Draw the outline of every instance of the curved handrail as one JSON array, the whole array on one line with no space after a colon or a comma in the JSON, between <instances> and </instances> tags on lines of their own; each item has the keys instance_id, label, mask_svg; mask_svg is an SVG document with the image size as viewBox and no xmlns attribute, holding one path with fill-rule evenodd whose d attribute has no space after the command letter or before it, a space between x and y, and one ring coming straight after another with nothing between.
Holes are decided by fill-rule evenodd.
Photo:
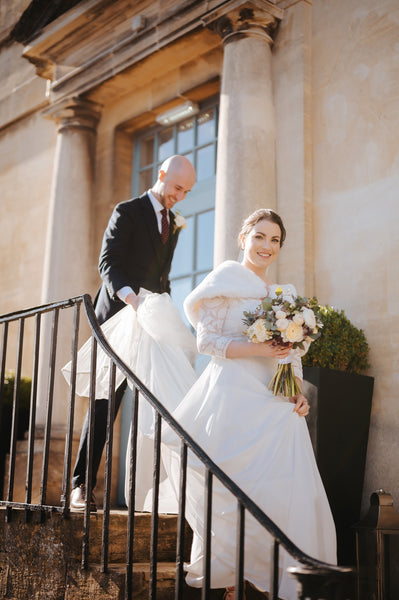
<instances>
[{"instance_id":1,"label":"curved handrail","mask_svg":"<svg viewBox=\"0 0 399 600\"><path fill-rule=\"evenodd\" d=\"M105 337L97 320L90 295L84 293L82 297L86 314L93 334L102 349L106 353L125 376L132 381L152 406L172 428L175 432L197 456L211 473L219 479L224 485L252 515L274 538L291 556L304 565L333 573L348 574L353 572L352 567L345 567L329 564L314 558L300 550L268 516L238 487L212 460L194 440L180 425L169 412L131 370L112 348Z\"/></svg>"}]
</instances>

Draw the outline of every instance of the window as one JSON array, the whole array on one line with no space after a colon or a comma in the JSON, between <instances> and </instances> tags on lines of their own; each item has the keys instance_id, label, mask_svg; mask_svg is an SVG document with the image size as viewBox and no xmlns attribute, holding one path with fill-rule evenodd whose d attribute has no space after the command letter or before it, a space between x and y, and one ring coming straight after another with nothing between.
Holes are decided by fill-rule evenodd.
<instances>
[{"instance_id":1,"label":"window","mask_svg":"<svg viewBox=\"0 0 399 600\"><path fill-rule=\"evenodd\" d=\"M146 191L156 179L161 164L169 156L180 153L190 159L196 169L197 180L193 189L182 202L176 205L175 209L187 219L187 227L180 234L174 257L170 276L172 299L181 310L184 299L188 294L205 276L213 267L214 210L215 202L217 131L217 103L213 102L203 106L197 115L171 126L155 128L142 134L135 139L132 187L132 194L136 196Z\"/></svg>"}]
</instances>

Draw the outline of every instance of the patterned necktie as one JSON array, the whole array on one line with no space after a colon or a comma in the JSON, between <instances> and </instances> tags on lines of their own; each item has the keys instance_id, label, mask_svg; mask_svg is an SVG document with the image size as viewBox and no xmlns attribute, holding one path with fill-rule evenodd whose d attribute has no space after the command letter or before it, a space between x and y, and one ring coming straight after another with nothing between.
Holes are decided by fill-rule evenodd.
<instances>
[{"instance_id":1,"label":"patterned necktie","mask_svg":"<svg viewBox=\"0 0 399 600\"><path fill-rule=\"evenodd\" d=\"M161 232L162 242L165 244L169 236L169 227L170 229L169 222L167 216L168 210L164 207L161 211L162 218L161 221Z\"/></svg>"}]
</instances>

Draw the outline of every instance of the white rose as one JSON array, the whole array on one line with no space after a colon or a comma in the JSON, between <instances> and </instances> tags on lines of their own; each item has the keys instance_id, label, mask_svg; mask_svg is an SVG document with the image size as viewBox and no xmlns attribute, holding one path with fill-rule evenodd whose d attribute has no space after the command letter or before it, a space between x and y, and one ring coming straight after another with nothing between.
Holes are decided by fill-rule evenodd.
<instances>
[{"instance_id":1,"label":"white rose","mask_svg":"<svg viewBox=\"0 0 399 600\"><path fill-rule=\"evenodd\" d=\"M277 310L275 314L277 320L278 319L284 319L286 318L286 314L285 312L281 310Z\"/></svg>"},{"instance_id":2,"label":"white rose","mask_svg":"<svg viewBox=\"0 0 399 600\"><path fill-rule=\"evenodd\" d=\"M187 224L187 222L185 218L181 215L178 213L176 213L175 216L175 227L178 229L182 229L186 228Z\"/></svg>"},{"instance_id":3,"label":"white rose","mask_svg":"<svg viewBox=\"0 0 399 600\"><path fill-rule=\"evenodd\" d=\"M304 318L305 323L309 328L314 329L316 326L316 321L314 313L311 309L305 307L305 308L302 309L302 313Z\"/></svg>"},{"instance_id":4,"label":"white rose","mask_svg":"<svg viewBox=\"0 0 399 600\"><path fill-rule=\"evenodd\" d=\"M250 337L251 341L256 343L260 342L264 342L272 338L271 332L265 328L264 323L264 319L257 319L247 330L246 334Z\"/></svg>"},{"instance_id":5,"label":"white rose","mask_svg":"<svg viewBox=\"0 0 399 600\"><path fill-rule=\"evenodd\" d=\"M302 314L298 313L296 313L293 318L293 322L299 325L303 325L304 321L304 318Z\"/></svg>"},{"instance_id":6,"label":"white rose","mask_svg":"<svg viewBox=\"0 0 399 600\"><path fill-rule=\"evenodd\" d=\"M276 326L279 332L280 330L281 332L286 330L289 324L289 321L285 318L281 318L276 320Z\"/></svg>"},{"instance_id":7,"label":"white rose","mask_svg":"<svg viewBox=\"0 0 399 600\"><path fill-rule=\"evenodd\" d=\"M298 342L302 341L303 337L303 332L302 327L292 321L289 325L285 331L284 335L285 341L292 342L290 343Z\"/></svg>"}]
</instances>

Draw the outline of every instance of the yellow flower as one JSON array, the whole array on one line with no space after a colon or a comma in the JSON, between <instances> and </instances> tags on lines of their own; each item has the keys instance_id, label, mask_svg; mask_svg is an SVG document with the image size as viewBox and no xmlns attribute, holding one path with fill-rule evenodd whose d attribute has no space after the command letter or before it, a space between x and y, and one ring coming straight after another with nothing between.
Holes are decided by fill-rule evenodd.
<instances>
[{"instance_id":1,"label":"yellow flower","mask_svg":"<svg viewBox=\"0 0 399 600\"><path fill-rule=\"evenodd\" d=\"M281 287L279 286L278 286L275 291L275 294L278 296L280 296L283 292Z\"/></svg>"}]
</instances>

